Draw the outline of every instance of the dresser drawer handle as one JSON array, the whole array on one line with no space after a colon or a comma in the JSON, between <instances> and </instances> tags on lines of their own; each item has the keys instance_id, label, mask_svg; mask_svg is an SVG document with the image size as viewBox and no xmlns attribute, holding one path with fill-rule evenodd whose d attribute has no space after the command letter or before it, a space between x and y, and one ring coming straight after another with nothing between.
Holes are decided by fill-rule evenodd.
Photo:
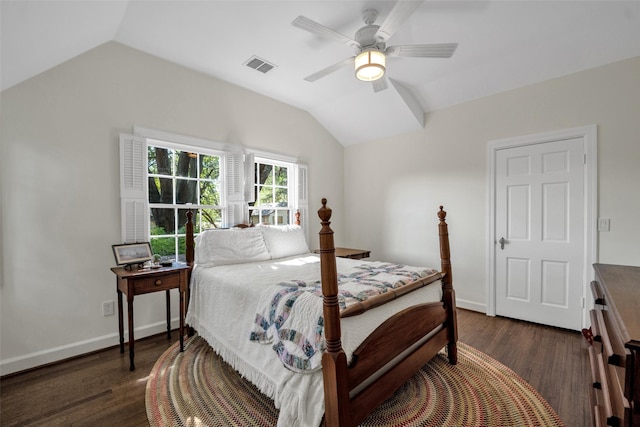
<instances>
[{"instance_id":1,"label":"dresser drawer handle","mask_svg":"<svg viewBox=\"0 0 640 427\"><path fill-rule=\"evenodd\" d=\"M159 279L155 281L155 285L158 286L162 284L162 281Z\"/></svg>"}]
</instances>

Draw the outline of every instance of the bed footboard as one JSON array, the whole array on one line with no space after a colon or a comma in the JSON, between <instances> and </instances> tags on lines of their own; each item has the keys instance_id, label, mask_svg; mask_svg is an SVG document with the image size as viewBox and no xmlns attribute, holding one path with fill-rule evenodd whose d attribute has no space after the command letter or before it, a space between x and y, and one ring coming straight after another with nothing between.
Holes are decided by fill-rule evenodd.
<instances>
[{"instance_id":1,"label":"bed footboard","mask_svg":"<svg viewBox=\"0 0 640 427\"><path fill-rule=\"evenodd\" d=\"M352 389L355 388L377 372L381 366L391 362L405 351L421 341L420 340L443 325L446 321L446 310L441 302L422 304L410 307L396 314L381 325L363 342L353 354L349 369L349 381Z\"/></svg>"},{"instance_id":2,"label":"bed footboard","mask_svg":"<svg viewBox=\"0 0 640 427\"><path fill-rule=\"evenodd\" d=\"M457 331L455 294L453 290L446 213L441 206L438 213L443 297L441 302L415 305L395 314L374 331L356 350L349 367L341 343L340 312L337 295L338 285L333 232L330 227L331 209L326 206L327 200L322 198L322 207L318 212L322 226L320 233L320 251L326 348L322 361L325 397L325 426L354 427L430 360L446 345L450 363L455 364L457 360Z\"/></svg>"}]
</instances>

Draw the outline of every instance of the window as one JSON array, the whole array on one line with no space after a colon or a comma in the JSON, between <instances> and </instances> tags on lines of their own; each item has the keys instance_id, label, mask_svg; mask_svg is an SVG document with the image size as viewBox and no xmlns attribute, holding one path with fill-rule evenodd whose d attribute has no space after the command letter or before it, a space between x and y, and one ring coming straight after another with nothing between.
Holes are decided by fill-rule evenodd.
<instances>
[{"instance_id":1,"label":"window","mask_svg":"<svg viewBox=\"0 0 640 427\"><path fill-rule=\"evenodd\" d=\"M294 179L289 178L294 175L293 171L295 165L291 163L279 162L271 161L267 159L258 157L255 159L254 172L254 198L255 202L249 203L250 222L254 224L280 225L294 223L294 209L293 202L296 199L291 195L294 193L292 184Z\"/></svg>"},{"instance_id":2,"label":"window","mask_svg":"<svg viewBox=\"0 0 640 427\"><path fill-rule=\"evenodd\" d=\"M147 162L149 221L149 229L150 241L153 253L174 258L185 253L185 234L186 214L189 208L193 210L194 232L211 228L219 228L222 224L221 179L220 180L221 153L187 150L181 147L155 140L147 140Z\"/></svg>"},{"instance_id":3,"label":"window","mask_svg":"<svg viewBox=\"0 0 640 427\"><path fill-rule=\"evenodd\" d=\"M277 224L294 223L296 211L300 211L303 227L307 234L307 167L290 157L256 152L248 153L240 144L228 144L136 127L134 135L120 134L120 188L123 243L150 242L154 253L184 261L186 211L192 209L195 234L210 228L229 227L242 222Z\"/></svg>"}]
</instances>

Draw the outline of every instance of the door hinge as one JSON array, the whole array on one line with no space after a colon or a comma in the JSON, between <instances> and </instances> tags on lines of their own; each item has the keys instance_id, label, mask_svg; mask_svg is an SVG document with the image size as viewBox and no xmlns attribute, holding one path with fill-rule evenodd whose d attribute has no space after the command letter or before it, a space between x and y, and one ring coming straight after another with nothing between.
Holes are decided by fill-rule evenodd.
<instances>
[{"instance_id":1,"label":"door hinge","mask_svg":"<svg viewBox=\"0 0 640 427\"><path fill-rule=\"evenodd\" d=\"M585 297L581 297L581 307L584 308L585 308Z\"/></svg>"},{"instance_id":2,"label":"door hinge","mask_svg":"<svg viewBox=\"0 0 640 427\"><path fill-rule=\"evenodd\" d=\"M587 156L588 155L584 154L584 163L586 166L587 162Z\"/></svg>"}]
</instances>

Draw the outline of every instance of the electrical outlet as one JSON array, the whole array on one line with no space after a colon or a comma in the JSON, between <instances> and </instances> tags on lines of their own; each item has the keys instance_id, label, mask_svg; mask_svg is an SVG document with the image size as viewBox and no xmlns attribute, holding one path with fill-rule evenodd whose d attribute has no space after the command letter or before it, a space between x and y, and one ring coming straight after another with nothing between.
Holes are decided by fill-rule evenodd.
<instances>
[{"instance_id":1,"label":"electrical outlet","mask_svg":"<svg viewBox=\"0 0 640 427\"><path fill-rule=\"evenodd\" d=\"M606 232L610 231L610 219L608 218L602 218L598 219L598 231L602 232Z\"/></svg>"},{"instance_id":2,"label":"electrical outlet","mask_svg":"<svg viewBox=\"0 0 640 427\"><path fill-rule=\"evenodd\" d=\"M114 314L114 301L106 301L102 303L102 315L106 317L107 316L115 315Z\"/></svg>"}]
</instances>

